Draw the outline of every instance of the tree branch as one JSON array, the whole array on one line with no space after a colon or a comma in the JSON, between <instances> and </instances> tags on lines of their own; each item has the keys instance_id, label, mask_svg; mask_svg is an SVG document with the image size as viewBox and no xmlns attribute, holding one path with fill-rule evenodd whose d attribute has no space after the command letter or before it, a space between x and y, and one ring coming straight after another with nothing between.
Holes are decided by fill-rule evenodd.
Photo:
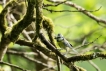
<instances>
[{"instance_id":1,"label":"tree branch","mask_svg":"<svg viewBox=\"0 0 106 71\"><path fill-rule=\"evenodd\" d=\"M0 60L0 64L3 64L16 68L23 71L29 71L27 70L26 70L16 65L4 62L1 62Z\"/></svg>"},{"instance_id":2,"label":"tree branch","mask_svg":"<svg viewBox=\"0 0 106 71\"><path fill-rule=\"evenodd\" d=\"M23 40L20 40L16 41L16 45L17 44L25 46L29 46L31 49L36 50L36 49L40 51L44 54L50 58L55 59L56 59L56 55L52 54L51 51L50 51L44 47L40 45L36 45L35 43L37 42L34 42L34 43Z\"/></svg>"},{"instance_id":3,"label":"tree branch","mask_svg":"<svg viewBox=\"0 0 106 71\"><path fill-rule=\"evenodd\" d=\"M64 4L72 7L76 9L84 14L94 20L98 23L100 22L106 25L106 20L104 20L93 15L93 14L86 10L82 7L72 2L68 1L64 3ZM54 3L62 3L64 1L51 0L47 0Z\"/></svg>"},{"instance_id":4,"label":"tree branch","mask_svg":"<svg viewBox=\"0 0 106 71\"><path fill-rule=\"evenodd\" d=\"M39 61L27 56L26 53L27 52L20 52L8 50L7 53L8 54L18 55L23 57L24 58L33 62L36 63L40 64L48 68L56 70L53 68L55 67L51 67L44 63L40 61Z\"/></svg>"},{"instance_id":5,"label":"tree branch","mask_svg":"<svg viewBox=\"0 0 106 71\"><path fill-rule=\"evenodd\" d=\"M14 41L12 42L16 41L19 35L27 26L31 24L33 18L34 10L34 6L35 8L34 2L32 2L29 0L28 0L28 4L27 11L24 17L15 24L12 29L10 36L11 41ZM17 32L17 33L16 34L16 32Z\"/></svg>"},{"instance_id":6,"label":"tree branch","mask_svg":"<svg viewBox=\"0 0 106 71\"><path fill-rule=\"evenodd\" d=\"M99 67L92 61L89 61L89 62L97 71L101 71Z\"/></svg>"},{"instance_id":7,"label":"tree branch","mask_svg":"<svg viewBox=\"0 0 106 71\"><path fill-rule=\"evenodd\" d=\"M12 28L11 30L11 28L7 29L4 33L3 31L4 36L3 34L2 39L0 45L0 61L2 61L4 55L7 49L7 45L8 46L10 42L15 42L18 38L21 32L30 24L31 24L33 18L34 10L34 6L35 8L34 3L35 2L31 2L28 0L28 4L27 11L26 15L20 20L18 20L20 21L16 23ZM4 25L4 22L0 23ZM2 26L1 24L0 26Z\"/></svg>"},{"instance_id":8,"label":"tree branch","mask_svg":"<svg viewBox=\"0 0 106 71\"><path fill-rule=\"evenodd\" d=\"M36 26L36 32L35 36L33 40L34 42L36 40L39 34L40 30L42 27L43 16L42 9L43 4L43 0L35 0L36 4L35 9L36 7L36 23L35 28Z\"/></svg>"},{"instance_id":9,"label":"tree branch","mask_svg":"<svg viewBox=\"0 0 106 71\"><path fill-rule=\"evenodd\" d=\"M67 61L66 57L63 56L56 48L57 47L54 47L51 43L46 40L42 32L41 34L40 32L39 36L41 41L46 45L48 49L52 50L54 52L66 62Z\"/></svg>"},{"instance_id":10,"label":"tree branch","mask_svg":"<svg viewBox=\"0 0 106 71\"><path fill-rule=\"evenodd\" d=\"M15 4L17 3L14 1L9 1L3 9L0 14L0 21L1 19L0 24L0 30L2 33L3 36L4 34L7 30L8 27L7 27L5 19L6 17L7 11L8 13L8 8L14 5Z\"/></svg>"}]
</instances>

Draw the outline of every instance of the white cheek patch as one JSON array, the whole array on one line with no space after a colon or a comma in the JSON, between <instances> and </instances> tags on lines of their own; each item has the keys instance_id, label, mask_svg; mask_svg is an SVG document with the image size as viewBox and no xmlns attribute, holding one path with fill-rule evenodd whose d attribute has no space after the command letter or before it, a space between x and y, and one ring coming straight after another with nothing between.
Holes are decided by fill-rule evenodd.
<instances>
[{"instance_id":1,"label":"white cheek patch","mask_svg":"<svg viewBox=\"0 0 106 71\"><path fill-rule=\"evenodd\" d=\"M64 38L60 38L57 40L62 41L64 40Z\"/></svg>"}]
</instances>

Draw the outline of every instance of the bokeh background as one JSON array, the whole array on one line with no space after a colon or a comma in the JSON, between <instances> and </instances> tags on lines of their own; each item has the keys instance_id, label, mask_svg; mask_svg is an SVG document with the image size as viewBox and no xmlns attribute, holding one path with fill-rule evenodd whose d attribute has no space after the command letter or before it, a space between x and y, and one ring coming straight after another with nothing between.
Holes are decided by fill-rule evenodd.
<instances>
[{"instance_id":1,"label":"bokeh background","mask_svg":"<svg viewBox=\"0 0 106 71\"><path fill-rule=\"evenodd\" d=\"M87 42L91 42L95 40L97 38L98 38L94 43L88 46L82 48L85 48L83 49L91 47L95 45L101 46L104 45L104 44L106 40L106 35L105 37L106 33L106 25L105 25L102 23L98 23L94 20L92 19L80 12L57 12L59 13L55 12L51 13L45 10L44 11L44 15L48 16L48 17L52 18L53 21L55 26L54 29L55 34L56 34L60 33L64 35L67 40L69 40L73 45L75 47L82 44L82 43L80 40L82 39L80 38L92 32L93 30L94 32L88 36L85 37L85 38ZM93 1L87 0L72 0L73 3L75 3L80 6L84 8L89 11L91 11L99 9L98 11L92 12L91 13L95 16L102 19L106 20L106 8L105 10L106 4L106 0L91 0ZM90 70L91 71L98 71L87 61L80 61L76 63L78 65L84 68L88 71ZM94 59L93 61L101 70L102 71L106 71L106 66L105 68L106 62L106 60L105 59L97 58L98 59ZM57 7L51 7L48 9L57 10L73 10L71 11L77 10L69 6L64 5L60 5ZM102 52L99 50L95 50L95 52ZM64 66L62 70L68 71L70 70L65 70ZM103 35L100 37L98 36ZM102 51L105 52L105 50ZM78 40L80 41L75 41ZM90 52L92 52L91 50Z\"/></svg>"},{"instance_id":2,"label":"bokeh background","mask_svg":"<svg viewBox=\"0 0 106 71\"><path fill-rule=\"evenodd\" d=\"M87 43L94 41L94 43L87 45L89 46L84 46L79 49L75 49L79 51L79 52L87 48L89 48L96 45L98 46L102 46L102 45L106 46L105 44L106 38L106 24L101 23L97 23L96 21L80 12L52 12L52 13L46 10L43 10L43 14L48 17L51 18L54 24L54 35L58 34L59 33L63 34L66 39L74 46L74 48L78 46L83 44L83 40L84 41ZM106 20L106 0L72 0L73 3L75 3L80 6L84 8L89 11L91 11L99 9L98 11L92 12L91 13L97 17L102 19ZM26 69L28 69L34 71L35 71L35 67L34 63L29 61L25 59L20 56L18 56L10 55L11 59L12 57L11 63L15 64ZM76 62L76 65L80 66L84 68L88 71L98 71L87 61L78 61L80 62ZM100 71L106 71L106 60L101 58L91 60L102 70ZM73 11L77 9L72 8L72 7L61 4L61 5L54 7L49 7L49 9L56 10L71 10ZM30 49L28 47L24 46L17 45L13 43L11 43L8 49L11 48L16 48L20 51L29 51L30 53ZM106 52L105 50L106 48L101 49L95 48L94 50L87 52L84 54L95 52ZM6 65L3 65L3 68L7 70L5 71L11 71L10 67ZM69 71L69 70L66 66L62 65L62 71ZM9 55L5 55L4 61L8 62L9 61L8 56ZM44 0L44 3L50 3L48 2ZM2 10L2 6L0 6L0 11ZM86 36L84 36L88 34L90 35ZM98 39L95 41L93 40ZM22 37L22 35L19 36ZM98 36L102 35L101 36L101 37ZM21 70L16 70L19 71ZM30 68L29 66L30 64ZM82 38L83 37L85 38Z\"/></svg>"}]
</instances>

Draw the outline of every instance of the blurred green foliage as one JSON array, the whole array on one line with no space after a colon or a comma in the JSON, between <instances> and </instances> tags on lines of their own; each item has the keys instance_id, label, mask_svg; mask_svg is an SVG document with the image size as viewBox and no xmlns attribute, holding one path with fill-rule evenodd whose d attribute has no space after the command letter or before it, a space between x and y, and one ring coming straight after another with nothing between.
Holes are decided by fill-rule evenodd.
<instances>
[{"instance_id":1,"label":"blurred green foliage","mask_svg":"<svg viewBox=\"0 0 106 71\"><path fill-rule=\"evenodd\" d=\"M71 41L69 42L73 44L73 46L77 46L82 44L82 42L77 42L72 40L78 39L82 37L90 32L94 30L97 30L89 36L86 37L87 42L91 42L97 38L97 39L94 44L91 45L91 46L95 44L97 44L102 45L106 40L106 31L105 27L102 26L106 26L102 23L98 23L94 20L88 17L82 13L80 12L55 12L51 13L45 10L43 12L45 16L47 16L51 18L52 18L54 25L55 25L54 30L55 30L54 33L56 34L60 33L64 35L64 36ZM73 0L71 1L81 6L87 10L95 10L101 7L101 9L99 11L93 12L94 15L100 18L104 19L106 18L105 13L106 15L106 0L91 0L93 1L87 0L82 0L84 1L78 0ZM13 56L11 56L12 60L12 63L24 68L27 69L34 71L35 66L34 63L24 59L24 58L16 56L11 55ZM86 61L81 61L83 62L77 62L76 64L88 70L89 71L95 71L97 70ZM106 69L105 64L106 66L106 60L104 59L101 60L100 58L92 60L98 65L99 68L100 66L101 71L105 71ZM73 8L65 5L60 5L56 7L49 7L49 9L56 10L77 10ZM18 48L22 48L22 50L26 49L28 47L18 46L20 45L15 45L12 47ZM66 66L62 65L62 71L69 71ZM7 63L8 58L7 60L7 54L4 59ZM100 35L103 35L100 38L98 38ZM2 8L1 7L0 5L0 12ZM30 51L29 48L28 50L24 50L26 51ZM18 71L20 70L16 70L14 71ZM45 3L50 3L48 2L47 2ZM29 66L30 63L30 68ZM87 48L86 46L85 48Z\"/></svg>"},{"instance_id":2,"label":"blurred green foliage","mask_svg":"<svg viewBox=\"0 0 106 71\"><path fill-rule=\"evenodd\" d=\"M80 12L55 12L51 13L47 11L44 10L44 15L48 16L48 17L52 18L55 26L54 28L55 30L55 34L61 33L62 34L68 39L71 41L69 42L73 44L73 46L81 45L83 43L81 42L72 41L75 39L78 39L84 36L85 35L86 35L92 31L94 31L94 30L96 31L91 34L91 35L86 37L86 41L89 42L90 42L94 41L94 43L89 46L92 46L96 44L101 45L106 41L105 31L106 31L105 27L106 25L105 25L102 23L98 23L94 20L92 19ZM106 11L105 6L106 8L106 3L105 5L106 0L91 0L93 1L87 0L82 0L84 1L76 0L72 0L72 2L77 4L77 5L81 6L87 10L91 11L96 10L100 8L101 9L97 11L92 13L94 15L105 20L106 16L105 17ZM91 64L86 61L82 62L77 62L76 64L86 69L88 70L86 71L96 71L96 70ZM101 71L105 71L106 69L104 65L106 64L106 60L100 60L100 58L96 59L93 59L94 63L98 65L99 68L100 66ZM77 10L65 5L60 5L56 7L51 7L48 9L57 10L55 11L62 10ZM98 36L103 35L100 37ZM93 40L97 39L96 41ZM87 47L88 46L84 47L87 48ZM68 69L67 71L69 71Z\"/></svg>"}]
</instances>

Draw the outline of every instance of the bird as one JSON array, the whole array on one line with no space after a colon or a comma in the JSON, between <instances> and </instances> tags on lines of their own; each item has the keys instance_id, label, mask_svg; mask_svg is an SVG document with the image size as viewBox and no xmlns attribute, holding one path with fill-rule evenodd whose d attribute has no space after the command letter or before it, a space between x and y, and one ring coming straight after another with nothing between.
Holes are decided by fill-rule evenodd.
<instances>
[{"instance_id":1,"label":"bird","mask_svg":"<svg viewBox=\"0 0 106 71\"><path fill-rule=\"evenodd\" d=\"M58 44L60 47L61 48L66 50L66 55L68 53L69 49L68 48L72 49L77 55L79 53L73 48L72 44L71 44L64 38L62 34L59 33L59 35L58 33L56 37L55 35L55 39L56 39Z\"/></svg>"}]
</instances>

